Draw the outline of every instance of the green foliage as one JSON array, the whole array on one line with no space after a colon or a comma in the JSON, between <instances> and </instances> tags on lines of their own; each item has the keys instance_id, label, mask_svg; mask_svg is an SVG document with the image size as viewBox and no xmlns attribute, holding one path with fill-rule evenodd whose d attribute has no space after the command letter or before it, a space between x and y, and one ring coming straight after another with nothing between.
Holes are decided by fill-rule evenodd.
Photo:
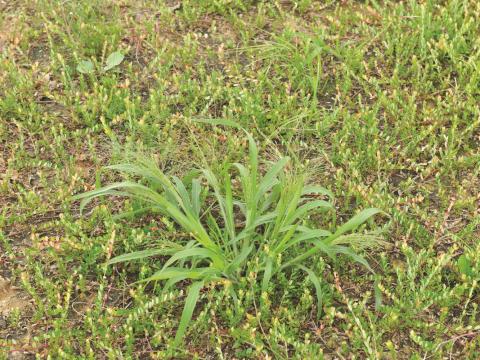
<instances>
[{"instance_id":1,"label":"green foliage","mask_svg":"<svg viewBox=\"0 0 480 360\"><path fill-rule=\"evenodd\" d=\"M261 292L268 291L272 280L278 273L296 267L304 271L315 287L318 301L317 306L320 316L322 300L321 280L312 270L305 266L317 253L322 253L333 259L339 254L344 254L371 270L366 260L355 252L352 245L375 245L377 237L366 234L359 236L345 235L354 231L370 218L382 211L373 208L364 210L332 232L312 227L308 219L313 213L335 211L332 201L333 194L325 188L315 185L305 186L303 176L285 173L288 158L282 158L270 166L262 177L257 146L252 137L248 135L249 161L247 166L237 163L228 165L224 175L220 179L209 169L200 170L209 187L203 186L201 178L195 178L186 184L176 177L169 178L151 161L142 160L132 163L111 166L107 168L140 178L140 182L125 181L111 184L74 197L82 200L81 209L95 197L110 195L128 196L143 202L147 208L159 213L176 222L182 230L192 237L184 246L166 244L165 248L125 254L110 260L109 264L139 259L160 254L172 254L159 271L143 281L155 281L166 280L165 290L186 279L195 281L190 287L176 337L177 344L182 338L192 315L201 288L208 283L227 281L233 292L233 298L238 298L235 287L247 272L247 264L255 260L257 265L253 271L261 274ZM239 175L233 179L229 168L234 168ZM239 182L239 189L235 192L234 185ZM208 219L206 227L201 219ZM318 195L329 199L317 199ZM209 205L205 206L206 199L210 200Z\"/></svg>"},{"instance_id":2,"label":"green foliage","mask_svg":"<svg viewBox=\"0 0 480 360\"><path fill-rule=\"evenodd\" d=\"M466 276L472 276L473 272L472 269L472 265L470 261L466 256L467 255L462 255L458 258L457 263L457 265L460 272L462 274Z\"/></svg>"},{"instance_id":3,"label":"green foliage","mask_svg":"<svg viewBox=\"0 0 480 360\"><path fill-rule=\"evenodd\" d=\"M84 60L80 61L77 67L77 71L83 74L89 74L94 72L94 65L92 61L88 60Z\"/></svg>"},{"instance_id":4,"label":"green foliage","mask_svg":"<svg viewBox=\"0 0 480 360\"><path fill-rule=\"evenodd\" d=\"M0 358L32 357L45 358L276 358L280 359L363 358L477 358L480 347L478 302L480 270L478 185L480 181L480 110L478 103L480 76L480 8L476 0L415 1L255 1L251 0L105 1L16 0L0 2L0 276L11 281L13 292L31 306L0 316ZM376 274L341 254L333 261L322 251L293 266L278 268L309 250L310 239L284 250L279 264L272 260L266 277L266 252L258 248L265 226L261 226L237 282L223 279L203 284L182 346L173 347L189 287L197 280L184 280L165 290L166 280L145 283L188 243L204 248L173 220L149 209L138 199L97 199L85 207L83 217L70 197L118 180L117 172L100 172L104 166L121 162L123 149L153 154L156 164L167 174L185 174L188 169L210 167L218 182L222 199L227 197L225 173L232 179L232 200L243 199L239 170L228 165L237 162L249 169L248 140L232 124L253 134L267 161L286 154L292 159L278 175L292 189L298 174L335 192L335 211L317 208L298 226L334 233L360 209L383 208L390 216L386 227L388 246L368 251L368 262ZM222 246L226 227L214 191L202 173L181 178L190 197L193 178L201 178L202 225L215 243ZM337 238L336 246L353 247L362 255L362 247L377 242L376 235L365 239L363 228ZM175 262L169 267L209 266L209 258L195 264L193 257ZM126 57L120 64L105 72L109 55L120 51ZM243 230L245 220L238 205L234 203L235 234ZM86 75L76 70L83 61L91 61L94 71ZM191 119L215 119L219 127L206 127ZM333 201L327 195L309 195L309 201ZM272 162L261 161L258 172L265 176ZM150 187L145 179L130 175L126 178ZM0 306L5 306L5 292L0 289ZM299 266L310 268L316 279Z\"/></svg>"},{"instance_id":5,"label":"green foliage","mask_svg":"<svg viewBox=\"0 0 480 360\"><path fill-rule=\"evenodd\" d=\"M124 58L124 56L121 52L117 51L112 53L107 57L105 65L103 68L103 71L107 71L121 64Z\"/></svg>"},{"instance_id":6,"label":"green foliage","mask_svg":"<svg viewBox=\"0 0 480 360\"><path fill-rule=\"evenodd\" d=\"M104 65L101 71L106 72L121 64L124 59L124 55L121 52L117 51L110 54L105 61L105 67ZM94 73L95 69L94 63L90 60L80 60L77 66L77 71L83 74L89 74Z\"/></svg>"}]
</instances>

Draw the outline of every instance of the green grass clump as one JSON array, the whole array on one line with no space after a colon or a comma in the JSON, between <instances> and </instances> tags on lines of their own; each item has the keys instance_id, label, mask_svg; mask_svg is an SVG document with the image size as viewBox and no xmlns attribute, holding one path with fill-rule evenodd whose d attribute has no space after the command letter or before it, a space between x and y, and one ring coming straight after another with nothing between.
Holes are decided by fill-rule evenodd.
<instances>
[{"instance_id":1,"label":"green grass clump","mask_svg":"<svg viewBox=\"0 0 480 360\"><path fill-rule=\"evenodd\" d=\"M321 279L307 265L318 252L334 259L339 254L344 254L373 271L365 259L354 251L355 247L367 247L378 245L378 237L374 235L351 233L381 210L374 208L365 209L337 228L333 232L312 227L310 216L317 212L336 212L332 202L333 194L322 186L306 185L303 176L284 172L290 158L284 157L271 165L263 176L260 172L257 144L249 134L249 161L247 166L237 163L229 164L223 176L219 178L209 169L198 170L203 176L183 181L177 177L168 177L151 161L140 160L136 162L110 166L107 168L138 177L140 182L126 181L111 184L75 197L82 200L82 208L95 197L110 195L128 196L146 204L141 212L149 211L159 213L176 222L182 231L191 235L184 243L165 243L161 248L127 253L109 260L109 264L135 260L158 255L169 255L161 269L142 281L165 281L164 291L186 279L193 281L189 288L175 341L177 344L182 339L197 302L200 290L209 283L221 282L227 285L234 299L238 301L236 285L250 270L261 274L261 291L266 293L272 280L278 273L289 271L293 266L304 271L315 287L317 299L317 312L319 317L322 310L322 296ZM238 176L231 175L230 168L235 168ZM328 200L316 198L324 195ZM254 261L254 268L247 268ZM206 184L202 186L202 179L206 179ZM235 182L240 189L235 189Z\"/></svg>"}]
</instances>

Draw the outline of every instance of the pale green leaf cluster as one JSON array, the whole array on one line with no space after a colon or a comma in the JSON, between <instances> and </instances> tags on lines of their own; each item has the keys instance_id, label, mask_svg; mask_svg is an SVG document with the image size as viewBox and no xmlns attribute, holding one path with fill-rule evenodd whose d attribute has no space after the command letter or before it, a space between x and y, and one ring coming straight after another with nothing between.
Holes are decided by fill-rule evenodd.
<instances>
[{"instance_id":1,"label":"pale green leaf cluster","mask_svg":"<svg viewBox=\"0 0 480 360\"><path fill-rule=\"evenodd\" d=\"M124 55L119 51L115 51L109 55L105 61L105 64L102 69L103 72L106 72L121 64L124 59ZM77 71L83 74L90 74L94 73L95 69L95 65L91 60L87 59L87 60L80 60L77 66Z\"/></svg>"}]
</instances>

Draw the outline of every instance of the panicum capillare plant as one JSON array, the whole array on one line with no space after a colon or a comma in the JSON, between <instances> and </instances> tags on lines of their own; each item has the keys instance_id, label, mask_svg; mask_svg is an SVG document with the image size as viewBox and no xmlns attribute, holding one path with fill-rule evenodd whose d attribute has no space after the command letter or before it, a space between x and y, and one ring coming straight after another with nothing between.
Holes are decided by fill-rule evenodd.
<instances>
[{"instance_id":1,"label":"panicum capillare plant","mask_svg":"<svg viewBox=\"0 0 480 360\"><path fill-rule=\"evenodd\" d=\"M108 195L126 196L139 200L146 205L143 210L155 211L176 222L191 238L185 243L169 243L161 248L123 254L110 260L109 264L135 260L158 255L169 256L160 270L144 281L163 281L165 290L184 280L191 280L175 340L177 345L181 342L191 318L202 288L211 281L227 284L232 296L236 300L235 285L241 277L246 276L247 263L256 258L258 267L255 271L260 275L262 292L266 290L277 274L295 267L304 271L316 289L318 315L321 311L322 297L321 280L307 264L318 252L334 259L337 254L343 254L371 270L366 260L355 252L355 248L371 246L379 242L377 236L366 234L353 234L355 230L373 216L383 212L375 208L365 209L333 231L313 227L308 219L313 212L334 212L333 194L322 186L306 185L303 175L288 173L285 168L290 159L285 156L269 167L263 175L260 171L257 145L248 133L249 160L247 165L232 163L222 176L218 176L208 169L199 170L192 180L184 181L175 176L168 176L152 161L142 159L128 163L106 167L135 178L139 181L124 180L74 197L82 200L82 209L92 198Z\"/></svg>"}]
</instances>

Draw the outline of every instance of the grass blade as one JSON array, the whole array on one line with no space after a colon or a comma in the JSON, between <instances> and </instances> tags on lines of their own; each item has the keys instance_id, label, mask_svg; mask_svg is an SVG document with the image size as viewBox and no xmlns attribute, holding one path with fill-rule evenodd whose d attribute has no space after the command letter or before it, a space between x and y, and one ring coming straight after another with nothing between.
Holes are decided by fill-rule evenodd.
<instances>
[{"instance_id":1,"label":"grass blade","mask_svg":"<svg viewBox=\"0 0 480 360\"><path fill-rule=\"evenodd\" d=\"M216 256L216 254L210 250L203 248L191 248L189 249L188 249L176 252L173 256L169 258L167 262L164 265L162 271L166 270L170 265L179 260L185 259L191 257L209 258L214 259Z\"/></svg>"},{"instance_id":2,"label":"grass blade","mask_svg":"<svg viewBox=\"0 0 480 360\"><path fill-rule=\"evenodd\" d=\"M309 279L313 284L315 288L316 292L317 302L317 320L321 317L323 305L323 292L321 286L320 280L312 270L302 265L297 265L298 267L299 268L307 273Z\"/></svg>"},{"instance_id":3,"label":"grass blade","mask_svg":"<svg viewBox=\"0 0 480 360\"><path fill-rule=\"evenodd\" d=\"M175 346L179 345L183 339L187 327L190 322L199 297L200 291L204 285L204 281L199 281L190 285L184 307L176 334L174 342Z\"/></svg>"},{"instance_id":4,"label":"grass blade","mask_svg":"<svg viewBox=\"0 0 480 360\"><path fill-rule=\"evenodd\" d=\"M202 123L216 126L220 125L232 127L237 128L241 128L241 126L237 123L230 120L224 119L203 119L197 118L199 119L193 119L191 120L198 123Z\"/></svg>"},{"instance_id":5,"label":"grass blade","mask_svg":"<svg viewBox=\"0 0 480 360\"><path fill-rule=\"evenodd\" d=\"M357 228L366 221L373 216L380 213L385 214L382 210L375 208L369 208L363 210L337 229L337 230L333 235L333 239L336 238L345 233L356 229Z\"/></svg>"},{"instance_id":6,"label":"grass blade","mask_svg":"<svg viewBox=\"0 0 480 360\"><path fill-rule=\"evenodd\" d=\"M271 278L273 273L273 260L269 257L267 257L265 266L263 279L262 282L262 292L266 291Z\"/></svg>"},{"instance_id":7,"label":"grass blade","mask_svg":"<svg viewBox=\"0 0 480 360\"><path fill-rule=\"evenodd\" d=\"M276 178L278 174L286 165L289 160L289 157L284 157L275 163L265 175L262 180L258 188L258 191L256 195L256 201L259 201L262 196L274 186L279 183L277 178Z\"/></svg>"},{"instance_id":8,"label":"grass blade","mask_svg":"<svg viewBox=\"0 0 480 360\"><path fill-rule=\"evenodd\" d=\"M280 248L277 250L282 252L293 246L294 246L304 241L308 241L313 239L324 238L330 236L331 234L330 232L325 230L319 229L313 229L315 230L310 230L299 234L292 238L289 242L285 244ZM291 229L295 226L290 226L289 229Z\"/></svg>"},{"instance_id":9,"label":"grass blade","mask_svg":"<svg viewBox=\"0 0 480 360\"><path fill-rule=\"evenodd\" d=\"M174 176L172 178L175 184L175 189L179 196L181 200L180 206L181 206L185 213L186 213L193 216L195 212L194 212L190 199L190 197L183 183L178 177Z\"/></svg>"},{"instance_id":10,"label":"grass blade","mask_svg":"<svg viewBox=\"0 0 480 360\"><path fill-rule=\"evenodd\" d=\"M201 188L200 181L197 179L193 179L192 182L191 196L191 200L193 211L196 217L200 216L201 205L201 201L200 197L201 193Z\"/></svg>"},{"instance_id":11,"label":"grass blade","mask_svg":"<svg viewBox=\"0 0 480 360\"><path fill-rule=\"evenodd\" d=\"M365 258L364 258L348 247L335 245L336 246L332 246L332 251L333 249L336 253L340 253L346 255L355 261L366 267L370 272L374 273L373 269L372 269L368 263Z\"/></svg>"},{"instance_id":12,"label":"grass blade","mask_svg":"<svg viewBox=\"0 0 480 360\"><path fill-rule=\"evenodd\" d=\"M301 219L305 214L309 213L313 210L315 209L322 208L329 210L334 210L334 208L332 204L326 201L322 200L315 200L313 201L307 202L307 203L297 208L295 211L287 221L289 224L297 220L297 219Z\"/></svg>"},{"instance_id":13,"label":"grass blade","mask_svg":"<svg viewBox=\"0 0 480 360\"><path fill-rule=\"evenodd\" d=\"M248 246L244 246L240 252L240 254L234 258L234 259L230 264L228 270L229 271L237 271L241 268L241 264L246 260L248 256L252 251L254 247L252 245Z\"/></svg>"},{"instance_id":14,"label":"grass blade","mask_svg":"<svg viewBox=\"0 0 480 360\"><path fill-rule=\"evenodd\" d=\"M137 260L143 259L149 257L161 255L170 255L178 251L180 249L170 248L165 248L163 249L151 249L133 252L121 255L113 258L109 260L106 264L110 265L122 262Z\"/></svg>"},{"instance_id":15,"label":"grass blade","mask_svg":"<svg viewBox=\"0 0 480 360\"><path fill-rule=\"evenodd\" d=\"M334 194L329 190L323 187L316 185L308 185L304 187L302 194L302 196L307 195L323 195L327 196L331 199L335 198L334 197Z\"/></svg>"},{"instance_id":16,"label":"grass blade","mask_svg":"<svg viewBox=\"0 0 480 360\"><path fill-rule=\"evenodd\" d=\"M148 278L138 281L141 282L148 282L153 281L166 280L184 275L184 279L190 279L197 280L203 278L207 276L213 276L219 272L211 267L207 267L192 269L188 269L176 267L170 267L168 268L157 272Z\"/></svg>"}]
</instances>

